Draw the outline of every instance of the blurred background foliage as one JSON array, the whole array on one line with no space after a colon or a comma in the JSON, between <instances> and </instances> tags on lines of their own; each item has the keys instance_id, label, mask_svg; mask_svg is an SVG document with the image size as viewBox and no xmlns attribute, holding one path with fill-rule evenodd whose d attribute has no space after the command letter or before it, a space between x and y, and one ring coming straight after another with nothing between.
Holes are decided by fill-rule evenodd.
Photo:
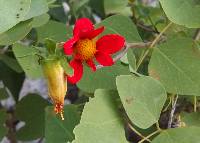
<instances>
[{"instance_id":1,"label":"blurred background foliage","mask_svg":"<svg viewBox=\"0 0 200 143\"><path fill-rule=\"evenodd\" d=\"M181 54L186 57L189 55L189 61L182 59L178 49L168 53L165 47L169 48L177 44L177 49L182 46L193 47L192 39L197 38L199 32L195 22L191 24L186 21L174 20L171 26L162 38L164 41L166 37L171 41L165 45L161 46L164 51L154 50L153 57L150 62L151 51L138 70L136 64L146 49L145 48L129 49L126 55L112 67L103 68L94 73L85 66L84 77L77 85L68 85L68 91L65 102L66 104L64 111L65 121L61 121L61 119L55 115L52 109L52 104L48 96L47 89L39 62L40 58L38 54L45 50L46 38L54 40L56 42L64 42L72 36L72 28L77 18L85 17L90 18L96 25L94 26L105 25L106 31L102 34L111 33L117 33L123 35L128 43L133 43L153 41L156 36L168 25L170 20L165 16L172 13L167 13L168 7L164 7L165 14L160 4L165 0L160 0L161 3L155 0L31 0L0 0L0 33L0 139L2 143L31 142L39 143L43 142L52 143L64 143L68 142L79 143L89 143L94 141L108 143L123 143L130 142L135 143L141 140L143 136L146 136L156 130L156 122L161 128L166 129L168 121L171 101L175 97L170 95L174 93L185 95L200 95L198 89L192 85L195 84L199 85L200 77L193 72L199 71L199 55L195 58L188 48ZM155 143L165 141L174 138L173 134L178 132L177 138L184 134L197 134L200 130L199 128L193 126L199 126L199 115L188 116L185 112L183 121L188 125L193 124L188 129L175 131L171 130L166 132L170 134L168 138L163 134L154 140ZM175 69L171 65L162 58L161 52L176 57L173 62L179 66L184 67L193 62L193 67L191 66L182 70L186 71L193 70L188 77L196 80L188 86L184 86L188 81L187 77L179 71L167 72L166 67L159 64L159 61L163 60L164 65L168 65L171 71ZM179 113L182 111L193 112L193 96L181 96L177 106L176 117L173 121L173 126L179 126ZM141 101L141 105L126 105L127 97L121 96L130 94L134 92L143 95L145 98L135 96L133 100ZM130 80L129 75L137 72L137 69L139 74L150 75L154 78L141 78L137 80ZM159 71L159 69L163 69L159 75L161 79L159 84L156 80L156 75L155 70ZM175 86L179 87L177 93L173 87L174 78L178 80ZM186 141L196 143L199 138L192 138ZM132 87L130 92L127 88L129 84L139 89L139 90ZM139 86L145 84L150 90ZM195 47L199 48L198 39ZM143 116L148 114L152 115L146 118ZM169 94L167 99L166 89ZM166 109L160 114L161 109ZM136 128L142 135L138 134ZM180 59L184 64L179 63ZM182 143L180 140L175 143ZM128 75L123 77L119 75ZM153 108L157 105L157 109Z\"/></svg>"}]
</instances>

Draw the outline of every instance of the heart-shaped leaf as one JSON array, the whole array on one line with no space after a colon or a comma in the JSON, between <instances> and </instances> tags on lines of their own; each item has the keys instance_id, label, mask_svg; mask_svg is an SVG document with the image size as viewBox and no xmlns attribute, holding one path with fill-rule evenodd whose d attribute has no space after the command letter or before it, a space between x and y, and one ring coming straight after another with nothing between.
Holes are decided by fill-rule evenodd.
<instances>
[{"instance_id":1,"label":"heart-shaped leaf","mask_svg":"<svg viewBox=\"0 0 200 143\"><path fill-rule=\"evenodd\" d=\"M183 25L190 28L196 28L200 27L200 4L197 0L195 3L195 0L159 0L168 18L173 22L180 25Z\"/></svg>"},{"instance_id":2,"label":"heart-shaped leaf","mask_svg":"<svg viewBox=\"0 0 200 143\"><path fill-rule=\"evenodd\" d=\"M121 143L128 143L126 140L122 120L118 112L117 106L115 102L118 97L117 92L111 92L111 91L99 89L95 91L95 97L92 99L85 105L84 110L82 114L81 120L79 125L75 127L74 134L75 132L75 139L73 143Z\"/></svg>"},{"instance_id":3,"label":"heart-shaped leaf","mask_svg":"<svg viewBox=\"0 0 200 143\"><path fill-rule=\"evenodd\" d=\"M196 45L196 44L192 39L188 38L178 38L169 40L165 43L160 45L156 48L155 47L150 61L149 68L149 74L153 77L159 80L165 87L167 91L167 92L175 94L186 95L193 95L200 96L200 65L200 52Z\"/></svg>"},{"instance_id":4,"label":"heart-shaped leaf","mask_svg":"<svg viewBox=\"0 0 200 143\"><path fill-rule=\"evenodd\" d=\"M137 77L130 75L125 75L123 76L118 76L116 81L117 85L117 87L121 100L126 112L133 123L139 127L145 129L149 127L158 121L162 109L166 100L167 96L166 92L163 86L157 81L150 77Z\"/></svg>"},{"instance_id":5,"label":"heart-shaped leaf","mask_svg":"<svg viewBox=\"0 0 200 143\"><path fill-rule=\"evenodd\" d=\"M30 8L31 0L0 0L0 30L0 34L6 31L14 26L21 21L25 19L24 18L27 14Z\"/></svg>"},{"instance_id":6,"label":"heart-shaped leaf","mask_svg":"<svg viewBox=\"0 0 200 143\"><path fill-rule=\"evenodd\" d=\"M199 143L200 139L199 132L200 132L200 128L198 127L186 127L184 128L179 128L169 129L164 131L153 140L152 143L162 143L166 142L171 143Z\"/></svg>"},{"instance_id":7,"label":"heart-shaped leaf","mask_svg":"<svg viewBox=\"0 0 200 143\"><path fill-rule=\"evenodd\" d=\"M38 51L35 48L31 47L16 43L16 44L13 45L13 51L17 60L18 61L22 68L29 77L34 78L42 77L43 74L41 66L38 61L39 59L36 55Z\"/></svg>"}]
</instances>

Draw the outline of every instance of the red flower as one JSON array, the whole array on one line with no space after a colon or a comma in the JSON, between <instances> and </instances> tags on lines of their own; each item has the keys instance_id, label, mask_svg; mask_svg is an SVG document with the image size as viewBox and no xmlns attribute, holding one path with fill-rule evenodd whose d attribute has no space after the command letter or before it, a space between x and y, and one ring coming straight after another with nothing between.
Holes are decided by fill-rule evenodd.
<instances>
[{"instance_id":1,"label":"red flower","mask_svg":"<svg viewBox=\"0 0 200 143\"><path fill-rule=\"evenodd\" d=\"M92 23L89 19L85 18L80 18L82 19L77 20L73 31L73 37L64 43L64 53L67 55L72 55L73 57L72 61L70 61L70 65L74 70L74 75L72 76L67 76L68 81L72 83L76 83L77 82L81 79L83 72L83 62L87 62L86 63L94 72L96 69L96 67L94 63L94 58L96 58L97 62L104 66L110 66L114 64L111 54L115 53L122 49L123 48L125 44L125 40L122 36L115 34L111 34L103 36L99 39L94 38L104 31L104 27L103 26L99 28L95 29Z\"/></svg>"}]
</instances>

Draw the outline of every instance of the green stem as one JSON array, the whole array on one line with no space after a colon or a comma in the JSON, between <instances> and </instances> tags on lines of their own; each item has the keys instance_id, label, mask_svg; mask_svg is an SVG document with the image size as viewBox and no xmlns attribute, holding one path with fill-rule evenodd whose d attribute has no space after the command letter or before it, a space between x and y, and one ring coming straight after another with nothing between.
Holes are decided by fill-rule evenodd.
<instances>
[{"instance_id":1,"label":"green stem","mask_svg":"<svg viewBox=\"0 0 200 143\"><path fill-rule=\"evenodd\" d=\"M197 110L197 98L198 97L194 96L194 104L193 102L194 106L194 112L198 111Z\"/></svg>"},{"instance_id":2,"label":"green stem","mask_svg":"<svg viewBox=\"0 0 200 143\"><path fill-rule=\"evenodd\" d=\"M150 46L146 51L143 56L139 59L139 62L138 62L136 70L138 70L138 69L148 54L149 54L151 48L152 49L157 43L157 41L158 43L161 37L168 29L173 23L171 21L159 34L153 41Z\"/></svg>"},{"instance_id":3,"label":"green stem","mask_svg":"<svg viewBox=\"0 0 200 143\"><path fill-rule=\"evenodd\" d=\"M143 143L143 142L151 137L156 134L162 131L160 130L156 130L156 131L150 134L143 139L138 142L139 143Z\"/></svg>"},{"instance_id":4,"label":"green stem","mask_svg":"<svg viewBox=\"0 0 200 143\"><path fill-rule=\"evenodd\" d=\"M156 122L156 126L157 130L161 130L160 131L162 130L159 125L159 122Z\"/></svg>"},{"instance_id":5,"label":"green stem","mask_svg":"<svg viewBox=\"0 0 200 143\"><path fill-rule=\"evenodd\" d=\"M145 139L144 142L146 140L146 141L151 142L148 138L146 139L145 138L147 137L144 136L133 127L132 125L128 124L128 125L131 129L133 131L143 139Z\"/></svg>"},{"instance_id":6,"label":"green stem","mask_svg":"<svg viewBox=\"0 0 200 143\"><path fill-rule=\"evenodd\" d=\"M169 102L165 108L164 108L162 112L165 112L169 107L172 102L172 97L169 97Z\"/></svg>"},{"instance_id":7,"label":"green stem","mask_svg":"<svg viewBox=\"0 0 200 143\"><path fill-rule=\"evenodd\" d=\"M171 97L171 107L173 107L175 96L175 94L172 94Z\"/></svg>"},{"instance_id":8,"label":"green stem","mask_svg":"<svg viewBox=\"0 0 200 143\"><path fill-rule=\"evenodd\" d=\"M148 18L155 31L158 32L158 31L155 24L154 23L149 15L148 14Z\"/></svg>"}]
</instances>

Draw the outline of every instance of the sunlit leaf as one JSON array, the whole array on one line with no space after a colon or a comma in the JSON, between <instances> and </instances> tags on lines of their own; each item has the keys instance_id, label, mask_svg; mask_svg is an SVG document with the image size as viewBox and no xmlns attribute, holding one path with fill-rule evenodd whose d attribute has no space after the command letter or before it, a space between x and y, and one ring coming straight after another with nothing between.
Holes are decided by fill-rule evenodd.
<instances>
[{"instance_id":1,"label":"sunlit leaf","mask_svg":"<svg viewBox=\"0 0 200 143\"><path fill-rule=\"evenodd\" d=\"M25 19L24 18L28 12L30 8L30 6L31 0L0 0L0 30L0 34L6 31L14 26L21 21Z\"/></svg>"},{"instance_id":2,"label":"sunlit leaf","mask_svg":"<svg viewBox=\"0 0 200 143\"><path fill-rule=\"evenodd\" d=\"M45 24L49 21L50 16L49 15L45 13L46 14L39 15L41 16L34 17L33 21L32 22L33 27L36 28L34 27L39 27Z\"/></svg>"},{"instance_id":3,"label":"sunlit leaf","mask_svg":"<svg viewBox=\"0 0 200 143\"><path fill-rule=\"evenodd\" d=\"M200 52L193 40L189 38L178 38L169 40L165 43L160 45L156 48L154 48L154 49L151 60L150 61L149 70L149 74L153 77L159 80L165 87L167 91L167 92L176 94L187 95L193 95L200 96L200 87L199 89L200 83Z\"/></svg>"},{"instance_id":4,"label":"sunlit leaf","mask_svg":"<svg viewBox=\"0 0 200 143\"><path fill-rule=\"evenodd\" d=\"M28 15L26 15L24 20L25 20L38 16L43 14L47 12L48 10L48 5L46 0L31 0L30 8L27 14Z\"/></svg>"},{"instance_id":5,"label":"sunlit leaf","mask_svg":"<svg viewBox=\"0 0 200 143\"><path fill-rule=\"evenodd\" d=\"M105 26L105 32L102 34L113 34L111 33L119 34L125 37L126 41L129 42L137 42L141 41L141 38L138 33L136 26L134 24L128 17L120 15L116 15L112 16L108 18L107 18L101 22L101 23L96 26L103 26L101 25Z\"/></svg>"},{"instance_id":6,"label":"sunlit leaf","mask_svg":"<svg viewBox=\"0 0 200 143\"><path fill-rule=\"evenodd\" d=\"M57 42L63 42L70 38L72 34L72 30L71 27L67 27L65 24L51 20L48 23L40 27L36 28L36 29L38 33L38 41L40 42L44 42L45 39L48 38L55 40Z\"/></svg>"},{"instance_id":7,"label":"sunlit leaf","mask_svg":"<svg viewBox=\"0 0 200 143\"><path fill-rule=\"evenodd\" d=\"M182 113L181 116L181 121L184 122L185 126L199 126L200 128L200 113L198 112L188 113L184 112L186 113Z\"/></svg>"},{"instance_id":8,"label":"sunlit leaf","mask_svg":"<svg viewBox=\"0 0 200 143\"><path fill-rule=\"evenodd\" d=\"M16 43L16 44L13 45L13 51L17 60L27 75L28 76L32 78L37 78L42 76L43 74L42 69L40 64L39 66L39 61L38 61L39 59L36 54L37 54L37 50L35 48Z\"/></svg>"},{"instance_id":9,"label":"sunlit leaf","mask_svg":"<svg viewBox=\"0 0 200 143\"><path fill-rule=\"evenodd\" d=\"M127 57L129 65L130 71L134 70L133 71L133 72L136 71L136 58L134 54L132 49L129 49L127 53Z\"/></svg>"},{"instance_id":10,"label":"sunlit leaf","mask_svg":"<svg viewBox=\"0 0 200 143\"><path fill-rule=\"evenodd\" d=\"M10 45L14 43L19 40L23 39L30 31L32 28L32 20L28 20L28 21L21 22L12 28L5 32L1 34L0 35L0 45Z\"/></svg>"},{"instance_id":11,"label":"sunlit leaf","mask_svg":"<svg viewBox=\"0 0 200 143\"><path fill-rule=\"evenodd\" d=\"M117 93L115 92L111 92L111 91L99 89L95 91L95 97L88 102L85 106L82 115L81 119L80 124L76 126L74 131L75 135L75 139L72 143L95 143L93 142L100 143L129 143L126 141L122 119L118 111L117 106L115 102L118 97Z\"/></svg>"},{"instance_id":12,"label":"sunlit leaf","mask_svg":"<svg viewBox=\"0 0 200 143\"><path fill-rule=\"evenodd\" d=\"M105 12L107 15L110 14L117 14L115 13L120 14L122 14L128 16L130 16L132 14L131 11L131 7L128 6L128 2L130 1L127 0L103 0L104 2L104 6Z\"/></svg>"},{"instance_id":13,"label":"sunlit leaf","mask_svg":"<svg viewBox=\"0 0 200 143\"><path fill-rule=\"evenodd\" d=\"M133 123L139 127L145 129L149 127L158 121L162 109L166 100L167 96L166 92L163 86L157 81L150 77L137 77L130 75L125 75L123 76L118 76L116 81L118 92L126 112Z\"/></svg>"},{"instance_id":14,"label":"sunlit leaf","mask_svg":"<svg viewBox=\"0 0 200 143\"><path fill-rule=\"evenodd\" d=\"M184 128L175 128L162 131L162 133L155 138L152 142L153 143L162 143L166 142L171 143L199 143L200 137L199 135L200 129L199 127L186 127Z\"/></svg>"},{"instance_id":15,"label":"sunlit leaf","mask_svg":"<svg viewBox=\"0 0 200 143\"><path fill-rule=\"evenodd\" d=\"M168 18L173 22L180 25L183 25L190 28L196 28L200 27L200 3L198 1L192 0L159 0Z\"/></svg>"}]
</instances>

